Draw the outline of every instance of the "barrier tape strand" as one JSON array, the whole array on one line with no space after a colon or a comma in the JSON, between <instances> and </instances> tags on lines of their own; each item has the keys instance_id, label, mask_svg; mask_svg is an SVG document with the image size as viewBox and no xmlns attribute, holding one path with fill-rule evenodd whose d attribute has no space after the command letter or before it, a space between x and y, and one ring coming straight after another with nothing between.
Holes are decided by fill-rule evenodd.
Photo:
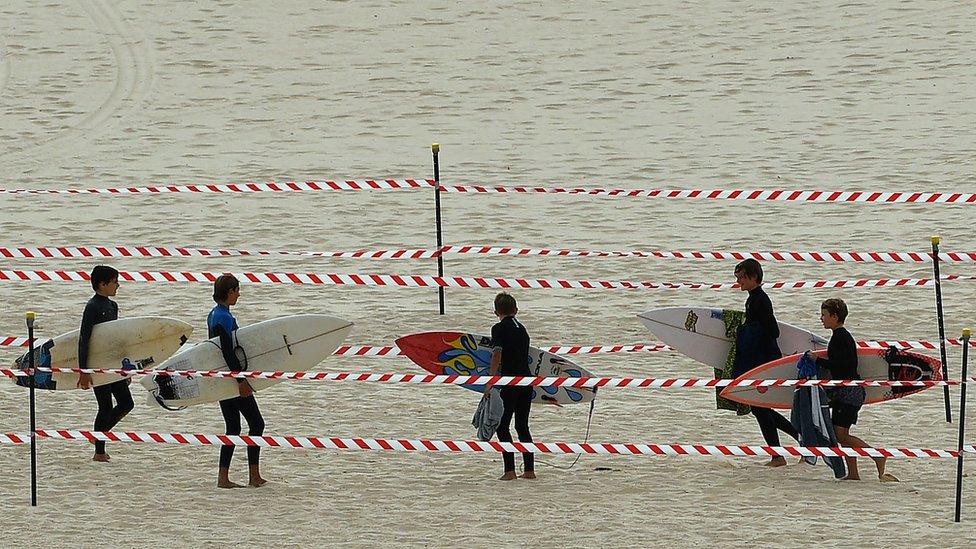
<instances>
[{"instance_id":1,"label":"barrier tape strand","mask_svg":"<svg viewBox=\"0 0 976 549\"><path fill-rule=\"evenodd\" d=\"M115 442L131 442L201 446L254 446L268 448L320 449L339 450L470 453L499 452L525 452L553 454L688 456L755 457L877 457L900 458L953 458L958 456L958 451L918 448L785 447L773 446L633 443L504 442L472 440L455 440L352 438L305 436L263 436L137 432L97 432L78 430L36 429L35 433L40 438L91 443L96 441ZM22 434L9 433L0 435L0 442L25 439ZM975 452L974 446L964 446L964 452ZM24 442L8 442L20 445Z\"/></svg>"},{"instance_id":2,"label":"barrier tape strand","mask_svg":"<svg viewBox=\"0 0 976 549\"><path fill-rule=\"evenodd\" d=\"M737 283L688 283L617 280L558 280L459 276L443 277L426 275L366 274L347 273L239 272L233 274L244 283L263 284L396 287L422 288L439 287L474 289L577 289L581 290L602 289L684 290L726 290L738 288ZM767 289L775 289L915 287L934 287L934 279L893 278L878 279L790 281L766 283ZM223 273L211 272L127 271L120 271L119 278L127 282L192 283L212 283ZM61 282L88 282L89 274L84 271L46 270L0 270L0 281ZM969 281L976 280L976 276L941 275L942 282Z\"/></svg>"},{"instance_id":3,"label":"barrier tape strand","mask_svg":"<svg viewBox=\"0 0 976 549\"><path fill-rule=\"evenodd\" d=\"M633 257L659 259L698 260L742 260L750 258L770 262L796 262L833 263L845 262L866 263L932 263L932 254L925 252L754 251L612 251L520 248L497 246L448 245L438 249L326 251L252 250L212 248L151 246L94 245L90 246L32 246L0 247L0 257L10 259L135 258L197 258L275 256L286 256L311 258L392 259L430 259L445 255L486 255L564 257ZM949 263L976 262L976 252L940 252L940 261Z\"/></svg>"},{"instance_id":4,"label":"barrier tape strand","mask_svg":"<svg viewBox=\"0 0 976 549\"><path fill-rule=\"evenodd\" d=\"M553 354L568 355L618 354L623 353L648 352L673 352L677 349L662 343L647 343L645 344L617 345L576 345L544 347L540 349ZM394 346L346 345L338 347L332 356L393 358L403 356L398 347ZM922 340L918 341L906 340L868 340L856 342L859 348L884 349L891 347L902 349L935 350L940 348L937 342ZM0 337L0 347L28 347L28 341L27 337ZM962 340L954 338L946 339L946 346L962 346ZM969 346L976 349L976 341L970 341Z\"/></svg>"},{"instance_id":5,"label":"barrier tape strand","mask_svg":"<svg viewBox=\"0 0 976 549\"><path fill-rule=\"evenodd\" d=\"M189 370L44 368L39 366L38 371L57 373L116 374L125 377L149 375L204 378L294 380L340 382L347 381L392 384L483 385L490 383L496 386L531 386L583 388L666 388L721 387L735 386L742 387L801 387L824 386L830 387L845 386L882 387L925 387L958 385L963 382L956 380L836 380L812 379L751 379L743 380L703 378L652 378L604 377L505 376L452 375L351 372L320 372L248 371L234 372L222 370ZM8 377L23 377L30 374L26 369L0 369L0 375Z\"/></svg>"},{"instance_id":6,"label":"barrier tape strand","mask_svg":"<svg viewBox=\"0 0 976 549\"><path fill-rule=\"evenodd\" d=\"M231 193L267 193L334 191L397 190L436 187L436 181L428 179L385 179L381 180L369 180L281 182L222 184L176 185L103 188L37 189L0 189L0 194L25 195L47 194L54 195L123 195L189 193L198 194Z\"/></svg>"}]
</instances>

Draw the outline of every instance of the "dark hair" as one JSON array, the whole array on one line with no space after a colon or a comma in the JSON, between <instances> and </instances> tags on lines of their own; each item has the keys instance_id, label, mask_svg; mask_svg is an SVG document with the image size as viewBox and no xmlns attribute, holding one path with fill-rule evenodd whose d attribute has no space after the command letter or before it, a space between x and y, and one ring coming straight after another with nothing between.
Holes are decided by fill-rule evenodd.
<instances>
[{"instance_id":1,"label":"dark hair","mask_svg":"<svg viewBox=\"0 0 976 549\"><path fill-rule=\"evenodd\" d=\"M756 279L760 284L763 280L763 271L760 263L756 259L750 258L744 260L737 264L734 270L734 274L739 274L740 272L747 277Z\"/></svg>"},{"instance_id":2,"label":"dark hair","mask_svg":"<svg viewBox=\"0 0 976 549\"><path fill-rule=\"evenodd\" d=\"M846 304L842 299L836 298L831 298L824 301L821 305L821 309L829 314L836 316L840 323L844 323L848 314L848 308Z\"/></svg>"},{"instance_id":3,"label":"dark hair","mask_svg":"<svg viewBox=\"0 0 976 549\"><path fill-rule=\"evenodd\" d=\"M515 315L517 308L517 304L515 298L506 292L502 292L497 294L494 301L494 308L496 313L507 315Z\"/></svg>"},{"instance_id":4,"label":"dark hair","mask_svg":"<svg viewBox=\"0 0 976 549\"><path fill-rule=\"evenodd\" d=\"M90 274L90 280L92 288L97 292L100 286L100 285L109 283L114 279L119 276L119 272L115 268L103 265L98 265L93 268Z\"/></svg>"},{"instance_id":5,"label":"dark hair","mask_svg":"<svg viewBox=\"0 0 976 549\"><path fill-rule=\"evenodd\" d=\"M214 283L213 300L218 303L225 301L228 297L230 291L239 288L239 281L233 274L222 274L216 279Z\"/></svg>"}]
</instances>

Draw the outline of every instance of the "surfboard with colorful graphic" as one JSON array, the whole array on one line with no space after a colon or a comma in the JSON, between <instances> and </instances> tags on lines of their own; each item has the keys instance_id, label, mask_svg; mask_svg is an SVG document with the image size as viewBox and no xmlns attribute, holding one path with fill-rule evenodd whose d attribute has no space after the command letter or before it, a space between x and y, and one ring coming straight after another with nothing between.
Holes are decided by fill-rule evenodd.
<instances>
[{"instance_id":1,"label":"surfboard with colorful graphic","mask_svg":"<svg viewBox=\"0 0 976 549\"><path fill-rule=\"evenodd\" d=\"M492 352L491 339L486 336L457 332L423 332L402 337L396 340L396 344L402 353L426 371L436 375L488 375ZM528 358L529 370L533 376L564 377L592 377L591 373L565 358L530 346ZM541 387L533 387L533 403L555 404L559 405L591 402L595 396L595 390L560 387ZM484 385L462 385L468 389L483 393Z\"/></svg>"}]
</instances>

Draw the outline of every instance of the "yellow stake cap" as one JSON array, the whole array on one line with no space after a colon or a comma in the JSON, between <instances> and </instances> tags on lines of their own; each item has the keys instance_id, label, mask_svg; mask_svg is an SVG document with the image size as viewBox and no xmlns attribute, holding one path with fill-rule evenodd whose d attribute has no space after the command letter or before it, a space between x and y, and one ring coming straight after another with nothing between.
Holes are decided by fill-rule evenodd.
<instances>
[{"instance_id":1,"label":"yellow stake cap","mask_svg":"<svg viewBox=\"0 0 976 549\"><path fill-rule=\"evenodd\" d=\"M969 328L967 328L962 331L962 337L967 338L969 338L971 335L971 329Z\"/></svg>"},{"instance_id":2,"label":"yellow stake cap","mask_svg":"<svg viewBox=\"0 0 976 549\"><path fill-rule=\"evenodd\" d=\"M940 243L940 236L932 236L931 239L932 244L935 245L939 245Z\"/></svg>"},{"instance_id":3,"label":"yellow stake cap","mask_svg":"<svg viewBox=\"0 0 976 549\"><path fill-rule=\"evenodd\" d=\"M431 149L433 153L438 153L439 151L439 147L440 147L439 143L434 143L431 145Z\"/></svg>"},{"instance_id":4,"label":"yellow stake cap","mask_svg":"<svg viewBox=\"0 0 976 549\"><path fill-rule=\"evenodd\" d=\"M27 321L32 322L34 321L36 316L35 312L31 311L26 312L26 317Z\"/></svg>"}]
</instances>

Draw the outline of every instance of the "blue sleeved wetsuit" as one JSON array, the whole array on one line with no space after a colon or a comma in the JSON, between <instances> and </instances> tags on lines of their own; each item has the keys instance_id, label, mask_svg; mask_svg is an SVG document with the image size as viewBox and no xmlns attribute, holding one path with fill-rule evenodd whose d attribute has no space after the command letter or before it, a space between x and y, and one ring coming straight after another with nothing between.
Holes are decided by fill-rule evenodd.
<instances>
[{"instance_id":1,"label":"blue sleeved wetsuit","mask_svg":"<svg viewBox=\"0 0 976 549\"><path fill-rule=\"evenodd\" d=\"M238 325L228 306L221 304L217 304L209 313L207 322L208 328L208 338L219 337L220 349L230 371L241 371L246 369L246 366L241 364L239 359L235 351L235 338L234 333L238 329Z\"/></svg>"},{"instance_id":2,"label":"blue sleeved wetsuit","mask_svg":"<svg viewBox=\"0 0 976 549\"><path fill-rule=\"evenodd\" d=\"M228 306L223 304L217 304L209 313L207 322L209 338L219 338L221 352L230 371L242 371L246 369L246 364L242 364L235 351L237 345L235 333L239 327ZM219 404L225 421L226 433L230 435L239 435L241 431L241 415L248 423L248 434L253 436L262 435L266 426L255 398L252 394L248 397L235 397L221 400ZM221 446L219 460L219 468L229 468L234 451L234 446ZM247 447L248 465L255 465L259 464L260 447ZM246 381L239 378L238 383Z\"/></svg>"}]
</instances>

